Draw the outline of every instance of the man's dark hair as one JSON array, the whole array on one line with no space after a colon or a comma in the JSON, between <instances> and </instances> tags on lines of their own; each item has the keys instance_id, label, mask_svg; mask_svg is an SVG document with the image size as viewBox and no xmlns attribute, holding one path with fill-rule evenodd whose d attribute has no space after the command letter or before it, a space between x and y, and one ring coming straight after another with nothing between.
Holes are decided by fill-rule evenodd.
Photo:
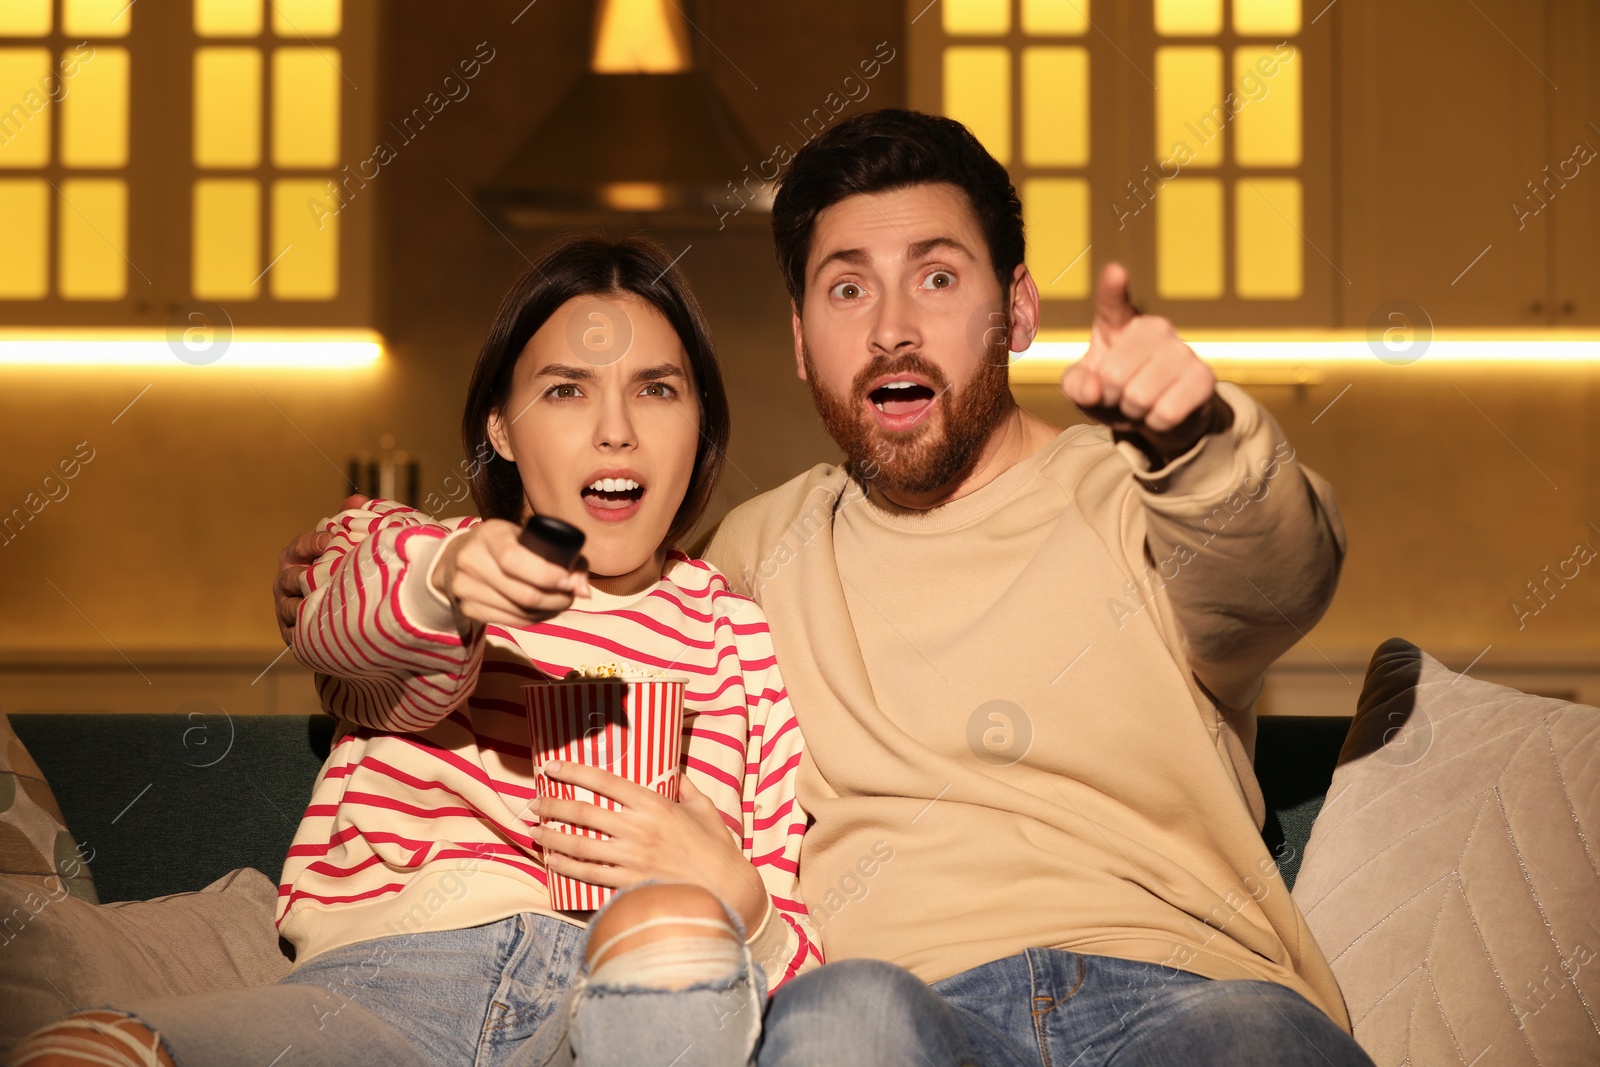
<instances>
[{"instance_id":1,"label":"man's dark hair","mask_svg":"<svg viewBox=\"0 0 1600 1067\"><path fill-rule=\"evenodd\" d=\"M880 109L847 119L800 149L781 182L773 205L772 224L778 262L789 292L797 307L803 306L806 263L816 220L824 209L852 195L885 191L927 183L948 183L963 191L978 220L1002 294L1008 294L1016 266L1024 260L1025 246L1021 203L1004 167L987 152L970 130L955 120L902 109Z\"/></svg>"},{"instance_id":2,"label":"man's dark hair","mask_svg":"<svg viewBox=\"0 0 1600 1067\"><path fill-rule=\"evenodd\" d=\"M732 426L720 367L702 309L668 251L655 241L639 235L616 241L598 235L582 235L561 240L517 279L502 300L472 374L462 422L463 444L468 456L487 457L487 426L490 413L504 409L511 393L513 369L532 335L566 302L578 296L631 294L655 308L670 324L685 348L701 415L700 437L689 486L664 541L669 547L686 537L709 505L719 477ZM478 462L468 482L480 516L522 522L524 517L524 489L516 463L498 458L488 464Z\"/></svg>"}]
</instances>

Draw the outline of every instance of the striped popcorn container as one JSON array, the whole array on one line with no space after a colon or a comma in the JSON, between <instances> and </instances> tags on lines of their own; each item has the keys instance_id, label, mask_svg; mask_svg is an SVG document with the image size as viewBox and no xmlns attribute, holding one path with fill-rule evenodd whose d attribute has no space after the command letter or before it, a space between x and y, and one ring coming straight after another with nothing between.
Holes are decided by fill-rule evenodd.
<instances>
[{"instance_id":1,"label":"striped popcorn container","mask_svg":"<svg viewBox=\"0 0 1600 1067\"><path fill-rule=\"evenodd\" d=\"M549 779L539 771L546 758L599 767L677 800L682 737L685 678L646 679L602 678L540 682L523 686L531 726L533 759L538 795L578 800L617 810L621 805L588 789ZM602 907L616 891L554 872L547 872L548 887L554 909L586 911ZM562 832L602 839L607 836L591 829L551 820L546 824Z\"/></svg>"}]
</instances>

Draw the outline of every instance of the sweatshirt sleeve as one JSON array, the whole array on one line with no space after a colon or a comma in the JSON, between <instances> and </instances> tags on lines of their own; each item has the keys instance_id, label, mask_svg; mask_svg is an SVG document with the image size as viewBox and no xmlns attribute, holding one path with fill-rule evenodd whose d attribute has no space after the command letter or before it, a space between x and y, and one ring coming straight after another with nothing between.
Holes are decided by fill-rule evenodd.
<instances>
[{"instance_id":1,"label":"sweatshirt sleeve","mask_svg":"<svg viewBox=\"0 0 1600 1067\"><path fill-rule=\"evenodd\" d=\"M798 867L801 845L809 820L795 793L801 758L801 735L777 664L764 614L754 602L731 594L726 599L743 677L749 720L749 738L742 787L741 846L764 881L770 900L764 921L746 935L754 961L766 972L769 991L823 962L820 945L800 895Z\"/></svg>"},{"instance_id":2,"label":"sweatshirt sleeve","mask_svg":"<svg viewBox=\"0 0 1600 1067\"><path fill-rule=\"evenodd\" d=\"M484 650L486 626L475 622L460 633L450 603L427 582L442 545L480 521L474 517L438 520L392 500L373 499L363 508L344 511L318 525L332 535L327 550L301 576L303 597L291 643L295 658L316 672L316 686L324 709L335 716L372 729L395 732L415 732L429 728L465 702L476 685Z\"/></svg>"},{"instance_id":3,"label":"sweatshirt sleeve","mask_svg":"<svg viewBox=\"0 0 1600 1067\"><path fill-rule=\"evenodd\" d=\"M1216 392L1234 411L1233 426L1202 439L1193 449L1156 470L1132 443L1115 446L1135 469L1134 496L1144 513L1146 557L1135 570L1148 569L1164 591L1186 644L1191 669L1210 693L1228 707L1245 708L1257 697L1266 668L1316 624L1332 601L1346 548L1346 535L1332 487L1321 476L1297 462L1294 449L1272 416L1235 383L1219 382Z\"/></svg>"}]
</instances>

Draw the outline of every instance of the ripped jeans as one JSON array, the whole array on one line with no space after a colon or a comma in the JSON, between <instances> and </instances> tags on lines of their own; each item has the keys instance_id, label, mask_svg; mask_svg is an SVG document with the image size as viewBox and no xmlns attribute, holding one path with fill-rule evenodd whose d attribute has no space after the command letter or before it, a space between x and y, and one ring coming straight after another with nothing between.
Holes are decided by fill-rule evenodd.
<instances>
[{"instance_id":1,"label":"ripped jeans","mask_svg":"<svg viewBox=\"0 0 1600 1067\"><path fill-rule=\"evenodd\" d=\"M741 944L742 963L724 980L700 983L680 991L609 983L618 970L606 959L592 982L584 962L587 929L546 916L527 912L478 927L372 939L315 956L275 985L116 1005L155 1031L179 1067L248 1063L261 1067L457 1065L479 1067L546 1067L552 1065L668 1064L743 1067L753 1061L766 994L766 978ZM728 925L742 929L731 912Z\"/></svg>"}]
</instances>

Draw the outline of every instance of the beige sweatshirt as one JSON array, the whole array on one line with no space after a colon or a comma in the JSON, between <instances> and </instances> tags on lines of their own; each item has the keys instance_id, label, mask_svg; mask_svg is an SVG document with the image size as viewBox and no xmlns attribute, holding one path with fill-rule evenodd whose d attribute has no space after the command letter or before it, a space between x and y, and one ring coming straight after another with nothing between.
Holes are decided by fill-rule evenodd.
<instances>
[{"instance_id":1,"label":"beige sweatshirt","mask_svg":"<svg viewBox=\"0 0 1600 1067\"><path fill-rule=\"evenodd\" d=\"M821 466L737 508L723 522L705 557L764 608L806 745L797 796L816 822L802 845L801 888L830 960L869 956L901 964L928 982L1037 946L1153 962L1211 977L1273 980L1299 991L1348 1030L1343 998L1259 834L1265 811L1253 772L1254 708L1263 673L1326 610L1336 584L1346 539L1330 485L1300 464L1272 417L1234 384L1218 384L1235 423L1155 472L1139 451L1097 427L1076 426L972 494L922 514L898 515L879 507L841 467Z\"/></svg>"}]
</instances>

